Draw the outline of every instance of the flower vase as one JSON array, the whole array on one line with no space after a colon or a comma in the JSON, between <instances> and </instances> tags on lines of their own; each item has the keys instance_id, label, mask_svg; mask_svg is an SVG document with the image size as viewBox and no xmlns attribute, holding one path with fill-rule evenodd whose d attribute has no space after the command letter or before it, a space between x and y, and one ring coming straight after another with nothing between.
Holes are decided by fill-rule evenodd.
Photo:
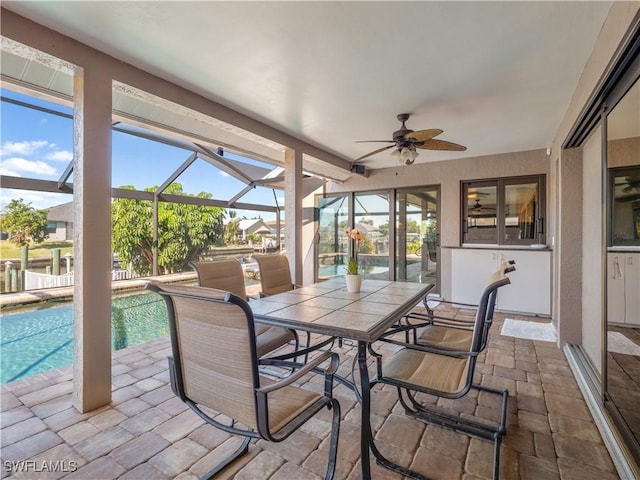
<instances>
[{"instance_id":1,"label":"flower vase","mask_svg":"<svg viewBox=\"0 0 640 480\"><path fill-rule=\"evenodd\" d=\"M359 293L361 288L362 279L362 275L358 274L345 274L347 291L351 293Z\"/></svg>"}]
</instances>

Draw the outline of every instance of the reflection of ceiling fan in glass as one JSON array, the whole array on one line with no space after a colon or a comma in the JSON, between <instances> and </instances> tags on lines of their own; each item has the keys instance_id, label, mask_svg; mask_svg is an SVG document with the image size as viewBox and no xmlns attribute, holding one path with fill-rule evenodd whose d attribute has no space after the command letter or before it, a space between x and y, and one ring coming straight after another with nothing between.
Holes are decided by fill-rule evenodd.
<instances>
[{"instance_id":1,"label":"reflection of ceiling fan in glass","mask_svg":"<svg viewBox=\"0 0 640 480\"><path fill-rule=\"evenodd\" d=\"M627 176L624 181L625 182L615 184L615 187L624 187L621 189L622 195L619 196L617 194L615 200L618 202L626 202L631 201L640 200L640 176Z\"/></svg>"},{"instance_id":2,"label":"reflection of ceiling fan in glass","mask_svg":"<svg viewBox=\"0 0 640 480\"><path fill-rule=\"evenodd\" d=\"M488 207L481 205L480 200L479 198L475 200L475 203L471 208L474 212L479 214L491 211L495 212L497 210L496 209L492 207Z\"/></svg>"}]
</instances>

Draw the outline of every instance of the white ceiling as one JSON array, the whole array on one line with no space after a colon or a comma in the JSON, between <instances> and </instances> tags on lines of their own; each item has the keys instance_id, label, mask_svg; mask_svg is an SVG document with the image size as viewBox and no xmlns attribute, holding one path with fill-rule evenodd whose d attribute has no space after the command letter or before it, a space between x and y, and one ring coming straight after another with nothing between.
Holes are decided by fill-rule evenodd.
<instances>
[{"instance_id":1,"label":"white ceiling","mask_svg":"<svg viewBox=\"0 0 640 480\"><path fill-rule=\"evenodd\" d=\"M413 113L406 126L416 129L442 128L439 138L468 146L465 152L420 151L417 163L422 162L544 148L549 147L612 2L475 2L113 2L3 1L2 6L120 59L169 80L351 161L385 144L354 143L358 140L386 140L399 126L395 115L404 112ZM367 168L380 168L394 165L387 152L366 159Z\"/></svg>"}]
</instances>

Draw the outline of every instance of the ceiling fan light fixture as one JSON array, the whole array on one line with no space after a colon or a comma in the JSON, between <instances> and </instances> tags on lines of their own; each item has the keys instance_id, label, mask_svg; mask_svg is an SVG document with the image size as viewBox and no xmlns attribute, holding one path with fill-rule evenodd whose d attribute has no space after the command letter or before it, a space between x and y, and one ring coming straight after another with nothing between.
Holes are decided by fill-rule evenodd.
<instances>
[{"instance_id":1,"label":"ceiling fan light fixture","mask_svg":"<svg viewBox=\"0 0 640 480\"><path fill-rule=\"evenodd\" d=\"M419 154L414 147L403 147L399 149L398 148L400 159L405 165L412 165Z\"/></svg>"},{"instance_id":2,"label":"ceiling fan light fixture","mask_svg":"<svg viewBox=\"0 0 640 480\"><path fill-rule=\"evenodd\" d=\"M400 165L404 164L403 163L403 161L401 157L401 150L399 149L394 149L390 154L393 159Z\"/></svg>"}]
</instances>

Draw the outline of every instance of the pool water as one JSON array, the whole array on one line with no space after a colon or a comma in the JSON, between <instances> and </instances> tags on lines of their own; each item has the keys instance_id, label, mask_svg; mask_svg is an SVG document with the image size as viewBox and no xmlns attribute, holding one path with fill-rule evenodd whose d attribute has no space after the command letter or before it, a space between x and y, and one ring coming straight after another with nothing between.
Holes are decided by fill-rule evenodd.
<instances>
[{"instance_id":1,"label":"pool water","mask_svg":"<svg viewBox=\"0 0 640 480\"><path fill-rule=\"evenodd\" d=\"M3 315L0 319L0 383L6 383L49 370L71 364L73 359L73 304L67 304L62 306L49 307L38 310ZM154 293L145 293L112 299L112 349L117 350L169 335L166 306L161 297Z\"/></svg>"},{"instance_id":2,"label":"pool water","mask_svg":"<svg viewBox=\"0 0 640 480\"><path fill-rule=\"evenodd\" d=\"M318 276L321 278L326 278L335 276L344 275L346 271L346 265L321 265L318 269ZM364 273L367 278L373 278L378 276L382 274L388 274L389 268L388 266L369 266L364 269Z\"/></svg>"}]
</instances>

